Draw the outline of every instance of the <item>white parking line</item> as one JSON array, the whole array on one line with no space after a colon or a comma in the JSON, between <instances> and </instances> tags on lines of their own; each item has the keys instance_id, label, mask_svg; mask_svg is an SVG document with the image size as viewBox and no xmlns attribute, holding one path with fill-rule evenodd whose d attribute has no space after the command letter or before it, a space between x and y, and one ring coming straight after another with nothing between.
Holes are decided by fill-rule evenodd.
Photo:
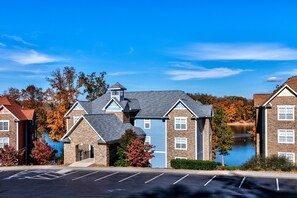
<instances>
[{"instance_id":1,"label":"white parking line","mask_svg":"<svg viewBox=\"0 0 297 198\"><path fill-rule=\"evenodd\" d=\"M189 176L189 174L188 174L184 176L172 184L175 185L176 184L185 178Z\"/></svg>"},{"instance_id":2,"label":"white parking line","mask_svg":"<svg viewBox=\"0 0 297 198\"><path fill-rule=\"evenodd\" d=\"M142 173L140 172L139 172L135 174L123 179L117 182L122 182L133 177L138 175Z\"/></svg>"},{"instance_id":3,"label":"white parking line","mask_svg":"<svg viewBox=\"0 0 297 198\"><path fill-rule=\"evenodd\" d=\"M277 177L276 180L277 191L279 191L279 182Z\"/></svg>"},{"instance_id":4,"label":"white parking line","mask_svg":"<svg viewBox=\"0 0 297 198\"><path fill-rule=\"evenodd\" d=\"M100 171L96 171L91 173L75 178L71 180L74 181L88 176L98 173Z\"/></svg>"},{"instance_id":5,"label":"white parking line","mask_svg":"<svg viewBox=\"0 0 297 198\"><path fill-rule=\"evenodd\" d=\"M27 171L28 170L24 170L22 171L17 173L6 178L4 179L10 179L19 175L25 174Z\"/></svg>"},{"instance_id":6,"label":"white parking line","mask_svg":"<svg viewBox=\"0 0 297 198\"><path fill-rule=\"evenodd\" d=\"M243 183L246 178L247 177L244 177L241 182L239 186L240 189Z\"/></svg>"},{"instance_id":7,"label":"white parking line","mask_svg":"<svg viewBox=\"0 0 297 198\"><path fill-rule=\"evenodd\" d=\"M151 179L145 182L145 184L146 184L154 180L163 175L164 175L164 173L160 173L162 174L158 175Z\"/></svg>"},{"instance_id":8,"label":"white parking line","mask_svg":"<svg viewBox=\"0 0 297 198\"><path fill-rule=\"evenodd\" d=\"M216 176L216 175L212 177L208 182L203 185L206 186L216 177Z\"/></svg>"},{"instance_id":9,"label":"white parking line","mask_svg":"<svg viewBox=\"0 0 297 198\"><path fill-rule=\"evenodd\" d=\"M112 173L108 175L102 177L95 180L94 179L95 182L109 177L119 173L120 172L114 172L116 173Z\"/></svg>"}]
</instances>

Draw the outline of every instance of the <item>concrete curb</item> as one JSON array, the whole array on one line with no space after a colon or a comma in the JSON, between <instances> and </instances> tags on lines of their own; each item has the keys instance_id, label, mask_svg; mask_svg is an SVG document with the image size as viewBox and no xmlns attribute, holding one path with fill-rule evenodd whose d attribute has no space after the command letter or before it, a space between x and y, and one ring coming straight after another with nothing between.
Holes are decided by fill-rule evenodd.
<instances>
[{"instance_id":1,"label":"concrete curb","mask_svg":"<svg viewBox=\"0 0 297 198\"><path fill-rule=\"evenodd\" d=\"M94 171L130 172L156 173L182 174L186 174L207 175L230 176L245 177L276 178L293 179L297 179L297 173L283 172L273 172L239 171L240 170L232 171L223 171L213 170L209 171L203 170L196 170L174 169L167 169L149 168L145 168L123 167L83 167L85 168L79 167L72 167L52 165L47 165L41 166L18 166L4 167L0 167L0 171L33 170L59 170L63 169L67 170L67 169L71 170Z\"/></svg>"}]
</instances>

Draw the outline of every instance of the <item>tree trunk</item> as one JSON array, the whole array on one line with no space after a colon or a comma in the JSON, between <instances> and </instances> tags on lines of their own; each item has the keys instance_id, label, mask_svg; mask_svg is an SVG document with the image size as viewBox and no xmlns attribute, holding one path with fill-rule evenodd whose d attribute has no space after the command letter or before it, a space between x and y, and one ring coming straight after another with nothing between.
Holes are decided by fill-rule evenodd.
<instances>
[{"instance_id":1,"label":"tree trunk","mask_svg":"<svg viewBox=\"0 0 297 198\"><path fill-rule=\"evenodd\" d=\"M224 161L224 155L221 155L221 162L222 166L225 166Z\"/></svg>"}]
</instances>

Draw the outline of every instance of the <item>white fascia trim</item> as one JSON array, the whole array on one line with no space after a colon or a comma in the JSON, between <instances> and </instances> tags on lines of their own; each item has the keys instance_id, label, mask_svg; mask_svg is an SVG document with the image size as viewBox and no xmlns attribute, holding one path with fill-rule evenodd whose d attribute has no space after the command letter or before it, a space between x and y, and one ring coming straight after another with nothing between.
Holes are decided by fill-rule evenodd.
<instances>
[{"instance_id":1,"label":"white fascia trim","mask_svg":"<svg viewBox=\"0 0 297 198\"><path fill-rule=\"evenodd\" d=\"M84 116L81 116L79 119L70 129L61 139L60 141L67 137L80 122L83 118L84 119L92 129L95 133L96 131L96 133L100 139L102 139L105 144L106 142L99 134L87 120Z\"/></svg>"},{"instance_id":2,"label":"white fascia trim","mask_svg":"<svg viewBox=\"0 0 297 198\"><path fill-rule=\"evenodd\" d=\"M197 144L197 124L198 120L195 120L195 158L197 161L197 147L198 149Z\"/></svg>"},{"instance_id":3,"label":"white fascia trim","mask_svg":"<svg viewBox=\"0 0 297 198\"><path fill-rule=\"evenodd\" d=\"M268 144L267 136L268 138L267 130L268 126L267 128L267 119L268 121L267 116L267 109L266 108L264 109L265 113L265 157L268 157L268 152L267 154L268 150L268 147L267 142Z\"/></svg>"},{"instance_id":4,"label":"white fascia trim","mask_svg":"<svg viewBox=\"0 0 297 198\"><path fill-rule=\"evenodd\" d=\"M18 136L19 132L19 126L18 128L19 122L15 122L16 126L16 150L18 151L19 144L19 140Z\"/></svg>"},{"instance_id":5,"label":"white fascia trim","mask_svg":"<svg viewBox=\"0 0 297 198\"><path fill-rule=\"evenodd\" d=\"M6 105L2 105L1 104L0 109L4 108L18 121L20 121L19 118L18 118L10 111L4 106Z\"/></svg>"},{"instance_id":6,"label":"white fascia trim","mask_svg":"<svg viewBox=\"0 0 297 198\"><path fill-rule=\"evenodd\" d=\"M81 108L82 107L86 114L88 114L88 113L79 102L80 101L76 101L68 111L64 116L64 118L74 109L77 104L80 104Z\"/></svg>"},{"instance_id":7,"label":"white fascia trim","mask_svg":"<svg viewBox=\"0 0 297 198\"><path fill-rule=\"evenodd\" d=\"M284 86L271 97L261 106L265 106L273 99L282 91L286 88L287 88L292 92L293 92L295 96L297 96L297 92L294 91L289 85L285 84Z\"/></svg>"},{"instance_id":8,"label":"white fascia trim","mask_svg":"<svg viewBox=\"0 0 297 198\"><path fill-rule=\"evenodd\" d=\"M102 110L106 110L107 106L113 101L119 106L122 111L123 111L123 109L121 105L113 98L111 98L107 104L102 108Z\"/></svg>"},{"instance_id":9,"label":"white fascia trim","mask_svg":"<svg viewBox=\"0 0 297 198\"><path fill-rule=\"evenodd\" d=\"M180 102L184 105L187 109L188 110L194 115L197 117L195 118L200 118L185 104L180 98L167 112L162 116L165 117L170 113L168 112L171 112L174 107Z\"/></svg>"},{"instance_id":10,"label":"white fascia trim","mask_svg":"<svg viewBox=\"0 0 297 198\"><path fill-rule=\"evenodd\" d=\"M167 155L168 151L167 148L168 150L167 141L167 120L165 120L165 168L169 167L167 165Z\"/></svg>"}]
</instances>

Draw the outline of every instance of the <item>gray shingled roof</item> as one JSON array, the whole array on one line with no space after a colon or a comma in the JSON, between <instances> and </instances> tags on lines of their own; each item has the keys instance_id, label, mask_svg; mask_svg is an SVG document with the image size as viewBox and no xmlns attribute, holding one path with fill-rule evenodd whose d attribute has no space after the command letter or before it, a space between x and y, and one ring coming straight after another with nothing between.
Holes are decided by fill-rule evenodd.
<instances>
[{"instance_id":1,"label":"gray shingled roof","mask_svg":"<svg viewBox=\"0 0 297 198\"><path fill-rule=\"evenodd\" d=\"M88 113L92 111L92 102L88 101L79 101L79 103L85 110L85 111L89 112Z\"/></svg>"},{"instance_id":2,"label":"gray shingled roof","mask_svg":"<svg viewBox=\"0 0 297 198\"><path fill-rule=\"evenodd\" d=\"M105 142L109 142L117 140L124 134L127 129L131 129L137 133L137 135L145 135L144 131L140 128L134 126L129 123L123 123L119 120L117 116L113 114L99 114L93 115L95 114L84 115L84 117L96 131L104 140Z\"/></svg>"},{"instance_id":3,"label":"gray shingled roof","mask_svg":"<svg viewBox=\"0 0 297 198\"><path fill-rule=\"evenodd\" d=\"M108 89L113 90L111 89L120 90L126 90L126 88L124 86L117 82L117 83L113 85Z\"/></svg>"},{"instance_id":4,"label":"gray shingled roof","mask_svg":"<svg viewBox=\"0 0 297 198\"><path fill-rule=\"evenodd\" d=\"M199 117L212 117L212 105L203 105L199 102L195 101L191 98L183 91L143 91L141 92L125 92L125 100L121 102L121 106L125 106L127 100L130 110L140 110L134 118L162 118L167 111L180 99ZM110 94L108 91L107 93L95 100L91 104L92 108L84 109L90 114L104 114L104 111L102 109L110 100Z\"/></svg>"}]
</instances>

